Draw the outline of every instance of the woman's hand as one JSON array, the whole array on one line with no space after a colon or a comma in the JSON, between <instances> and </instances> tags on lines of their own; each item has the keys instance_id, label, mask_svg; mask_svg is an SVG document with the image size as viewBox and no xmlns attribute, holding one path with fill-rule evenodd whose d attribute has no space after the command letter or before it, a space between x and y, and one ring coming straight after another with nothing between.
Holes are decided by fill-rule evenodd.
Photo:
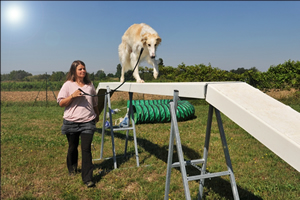
<instances>
[{"instance_id":1,"label":"woman's hand","mask_svg":"<svg viewBox=\"0 0 300 200\"><path fill-rule=\"evenodd\" d=\"M75 92L71 94L71 97L74 98L81 96L82 96L82 92L80 90L76 90Z\"/></svg>"}]
</instances>

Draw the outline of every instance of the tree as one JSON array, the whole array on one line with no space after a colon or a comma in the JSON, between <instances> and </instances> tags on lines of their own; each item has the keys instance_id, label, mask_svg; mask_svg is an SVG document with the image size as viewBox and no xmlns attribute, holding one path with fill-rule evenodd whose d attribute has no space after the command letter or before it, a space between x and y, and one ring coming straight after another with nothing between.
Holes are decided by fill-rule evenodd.
<instances>
[{"instance_id":1,"label":"tree","mask_svg":"<svg viewBox=\"0 0 300 200\"><path fill-rule=\"evenodd\" d=\"M7 80L21 81L22 80L26 77L28 76L32 76L32 74L27 72L23 70L14 70L10 72L10 74L5 75L1 75L1 79L2 81Z\"/></svg>"},{"instance_id":2,"label":"tree","mask_svg":"<svg viewBox=\"0 0 300 200\"><path fill-rule=\"evenodd\" d=\"M125 72L124 77L126 82L127 81L134 81L135 80L133 76L133 71L131 70L127 70L129 71Z\"/></svg>"},{"instance_id":3,"label":"tree","mask_svg":"<svg viewBox=\"0 0 300 200\"><path fill-rule=\"evenodd\" d=\"M140 66L139 69L139 73L142 79L145 80L144 78L144 74L145 70L144 67Z\"/></svg>"},{"instance_id":4,"label":"tree","mask_svg":"<svg viewBox=\"0 0 300 200\"><path fill-rule=\"evenodd\" d=\"M111 78L115 77L114 74L110 73L109 74L108 72L107 77L111 77Z\"/></svg>"},{"instance_id":5,"label":"tree","mask_svg":"<svg viewBox=\"0 0 300 200\"><path fill-rule=\"evenodd\" d=\"M39 80L44 80L49 79L50 75L46 73L44 74L37 75Z\"/></svg>"},{"instance_id":6,"label":"tree","mask_svg":"<svg viewBox=\"0 0 300 200\"><path fill-rule=\"evenodd\" d=\"M238 74L242 74L246 72L247 70L248 72L248 70L242 67L243 68L237 68L236 70L234 69L230 70L230 72Z\"/></svg>"},{"instance_id":7,"label":"tree","mask_svg":"<svg viewBox=\"0 0 300 200\"><path fill-rule=\"evenodd\" d=\"M92 82L93 81L95 80L95 76L94 71L93 73L89 74L91 73L88 73L89 78Z\"/></svg>"},{"instance_id":8,"label":"tree","mask_svg":"<svg viewBox=\"0 0 300 200\"><path fill-rule=\"evenodd\" d=\"M61 71L55 72L53 70L51 77L50 75L50 79L48 80L53 81L61 81L66 79L66 74L65 73Z\"/></svg>"},{"instance_id":9,"label":"tree","mask_svg":"<svg viewBox=\"0 0 300 200\"><path fill-rule=\"evenodd\" d=\"M237 74L242 74L251 70L251 71L255 72L259 72L259 70L255 67L249 68L251 69L246 69L242 67L243 68L239 68L235 70L235 69L230 70L230 72Z\"/></svg>"},{"instance_id":10,"label":"tree","mask_svg":"<svg viewBox=\"0 0 300 200\"><path fill-rule=\"evenodd\" d=\"M1 81L5 81L9 80L9 74L1 74Z\"/></svg>"},{"instance_id":11,"label":"tree","mask_svg":"<svg viewBox=\"0 0 300 200\"><path fill-rule=\"evenodd\" d=\"M119 77L120 79L121 75L122 68L121 64L118 64L117 66L117 70L115 74L115 77Z\"/></svg>"},{"instance_id":12,"label":"tree","mask_svg":"<svg viewBox=\"0 0 300 200\"><path fill-rule=\"evenodd\" d=\"M164 68L163 59L161 58L159 58L158 66L163 66Z\"/></svg>"},{"instance_id":13,"label":"tree","mask_svg":"<svg viewBox=\"0 0 300 200\"><path fill-rule=\"evenodd\" d=\"M97 78L100 80L105 78L106 76L105 72L102 70L98 70L95 76Z\"/></svg>"},{"instance_id":14,"label":"tree","mask_svg":"<svg viewBox=\"0 0 300 200\"><path fill-rule=\"evenodd\" d=\"M255 67L253 67L248 70L252 70L254 72L259 72L259 70Z\"/></svg>"}]
</instances>

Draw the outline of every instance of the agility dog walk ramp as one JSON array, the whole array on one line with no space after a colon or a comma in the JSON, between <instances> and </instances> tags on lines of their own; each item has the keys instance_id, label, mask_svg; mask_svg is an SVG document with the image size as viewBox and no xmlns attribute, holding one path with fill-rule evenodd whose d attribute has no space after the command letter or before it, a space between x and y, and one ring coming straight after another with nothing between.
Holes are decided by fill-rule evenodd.
<instances>
[{"instance_id":1,"label":"agility dog walk ramp","mask_svg":"<svg viewBox=\"0 0 300 200\"><path fill-rule=\"evenodd\" d=\"M300 155L300 113L294 110L288 106L278 101L246 83L242 82L188 82L166 83L126 83L117 90L119 91L134 92L139 93L159 95L173 96L174 89L179 91L179 97L193 98L200 99L204 99L232 120L267 147L294 168L300 172L300 159L295 155ZM118 82L106 82L98 84L97 93L103 95L106 91L108 85L112 90L121 84ZM104 96L99 96L99 108L104 101Z\"/></svg>"},{"instance_id":2,"label":"agility dog walk ramp","mask_svg":"<svg viewBox=\"0 0 300 200\"><path fill-rule=\"evenodd\" d=\"M220 113L221 112L241 127L293 167L300 172L300 159L296 159L300 153L300 113L274 99L246 83L240 82L191 82L169 83L125 83L119 88L120 83L105 82L107 83L99 83L97 90L99 105L99 110L102 111L101 105L109 94L105 93L118 87L118 91L129 92L130 95L134 92L139 93L170 96L173 96L173 101L170 105L172 114L168 161L167 162L167 172L165 190L165 200L168 196L170 184L171 167L180 167L184 186L186 199L191 199L187 182L193 180L200 180L199 191L200 198L202 199L204 183L204 179L220 176L229 175L233 194L235 200L239 199L237 188L231 163ZM180 135L174 110L177 108L177 97L204 99L209 103L209 109L205 141L203 158L189 161L185 161L183 157L182 149L180 145ZM210 173L206 173L205 169L207 161L211 124L213 111L215 111L228 171ZM193 177L189 176L185 173L185 165L194 165L202 163L202 168L196 167L201 170L201 175L197 175ZM173 148L174 140L176 140L177 152L180 162L172 163ZM139 158L137 152L135 157Z\"/></svg>"}]
</instances>

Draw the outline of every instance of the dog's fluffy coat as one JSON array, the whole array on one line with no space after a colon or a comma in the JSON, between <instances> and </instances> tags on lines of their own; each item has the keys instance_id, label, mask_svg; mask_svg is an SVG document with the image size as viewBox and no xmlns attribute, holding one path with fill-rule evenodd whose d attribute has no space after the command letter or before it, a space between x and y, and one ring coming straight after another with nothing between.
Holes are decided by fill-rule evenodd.
<instances>
[{"instance_id":1,"label":"dog's fluffy coat","mask_svg":"<svg viewBox=\"0 0 300 200\"><path fill-rule=\"evenodd\" d=\"M159 72L157 62L159 61L155 60L157 46L161 43L161 39L155 30L145 23L139 24L134 24L128 28L122 37L122 41L118 48L120 63L121 61L122 69L120 81L124 83L124 73L129 70L133 70L136 64L142 47L145 48L141 56L140 61L146 60L150 64L153 66L153 75L156 80ZM133 73L133 75L137 82L141 83L145 81L140 78L138 71L138 65Z\"/></svg>"}]
</instances>

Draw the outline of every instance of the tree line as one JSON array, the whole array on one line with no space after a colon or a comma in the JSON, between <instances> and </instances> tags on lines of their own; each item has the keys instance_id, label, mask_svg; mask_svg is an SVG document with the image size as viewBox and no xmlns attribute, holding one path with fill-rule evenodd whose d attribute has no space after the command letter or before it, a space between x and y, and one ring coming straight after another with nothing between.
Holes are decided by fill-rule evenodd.
<instances>
[{"instance_id":1,"label":"tree line","mask_svg":"<svg viewBox=\"0 0 300 200\"><path fill-rule=\"evenodd\" d=\"M14 70L7 74L1 74L1 81L23 81L27 82L40 81L47 79L50 81L65 81L66 79L67 72L59 71L55 72L53 71L51 75L46 73L45 74L33 75L30 73L23 70ZM103 78L110 77L116 77L114 74L110 73L106 75L104 71L103 70L99 70L95 73L88 73L89 76L91 80L102 80Z\"/></svg>"},{"instance_id":2,"label":"tree line","mask_svg":"<svg viewBox=\"0 0 300 200\"><path fill-rule=\"evenodd\" d=\"M14 70L7 74L1 74L1 81L28 81L26 82L35 81L42 81L48 79L46 80L53 81L65 81L68 72L59 71L55 72L53 71L51 75L46 73L45 74L33 75L30 73L23 70ZM89 78L93 81L98 81L113 78L120 78L122 68L120 64L118 64L116 69L116 73L115 74L111 73L106 74L103 70L99 70L95 73L88 73ZM128 71L129 72L125 73L126 80L134 80L130 77L132 72ZM163 61L162 58L159 58L159 65L163 65ZM146 70L142 67L140 67L139 70L144 71Z\"/></svg>"},{"instance_id":3,"label":"tree line","mask_svg":"<svg viewBox=\"0 0 300 200\"><path fill-rule=\"evenodd\" d=\"M289 60L275 66L272 65L266 72L261 72L255 67L248 69L243 68L233 69L229 71L218 69L220 68L215 68L210 65L206 65L202 64L187 66L183 63L179 65L175 68L170 66L164 66L162 58L160 58L158 63L159 69L159 76L156 81L153 77L153 68L143 67L141 66L138 68L141 78L148 82L198 82L221 81L243 81L259 89L286 89L293 88L300 89L300 61L295 61ZM57 71L59 72L54 72L50 75L46 74L38 75L33 76L33 75L23 70L19 70L17 71L13 71L8 74L1 74L1 90L7 88L11 82L36 82L42 81L47 79L52 82L59 82L57 85L58 89L66 79L67 72ZM94 83L102 81L119 81L122 67L118 63L115 74L110 73L106 74L103 70L99 70L95 73L90 73L88 74L90 78ZM125 75L125 80L130 81L135 81L132 75L132 71L130 69ZM23 84L22 88L30 87L30 83L25 86ZM20 85L15 87L21 87ZM36 87L31 87L33 89Z\"/></svg>"}]
</instances>

